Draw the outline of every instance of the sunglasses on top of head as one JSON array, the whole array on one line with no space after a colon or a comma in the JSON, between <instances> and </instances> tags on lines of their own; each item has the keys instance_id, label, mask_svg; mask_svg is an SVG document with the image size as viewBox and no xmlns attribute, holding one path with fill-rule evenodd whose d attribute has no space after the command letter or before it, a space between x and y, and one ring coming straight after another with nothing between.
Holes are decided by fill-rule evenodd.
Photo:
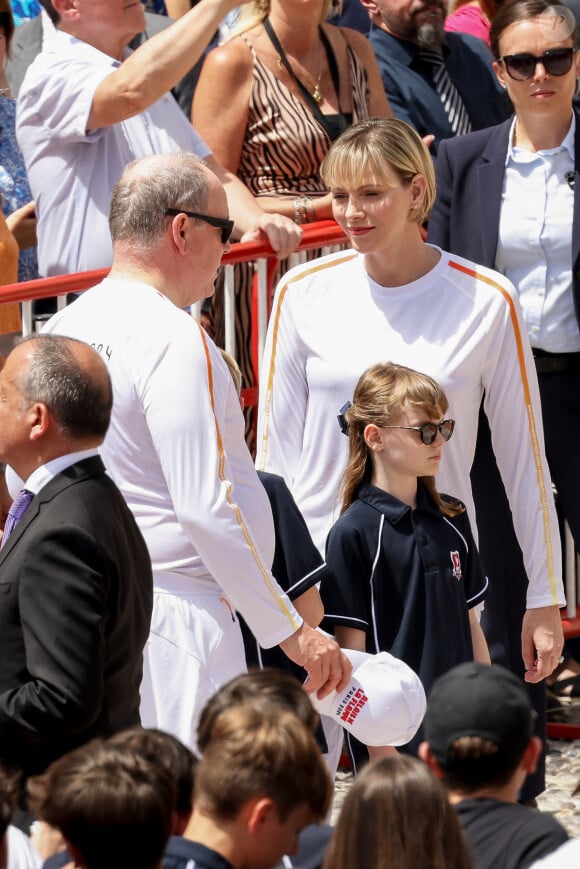
<instances>
[{"instance_id":1,"label":"sunglasses on top of head","mask_svg":"<svg viewBox=\"0 0 580 869\"><path fill-rule=\"evenodd\" d=\"M448 441L451 437L453 433L455 425L455 420L451 419L446 419L440 423L428 422L418 426L408 426L394 425L380 426L383 428L392 428L418 431L422 444L431 445L435 440L439 432L444 441Z\"/></svg>"},{"instance_id":2,"label":"sunglasses on top of head","mask_svg":"<svg viewBox=\"0 0 580 869\"><path fill-rule=\"evenodd\" d=\"M522 81L531 79L535 72L537 64L541 63L547 73L553 76L562 76L569 72L572 66L574 54L576 50L570 47L549 50L538 56L527 53L508 55L498 58L498 61L503 63L508 74L512 79Z\"/></svg>"},{"instance_id":3,"label":"sunglasses on top of head","mask_svg":"<svg viewBox=\"0 0 580 869\"><path fill-rule=\"evenodd\" d=\"M221 230L221 243L224 245L228 243L232 234L234 227L234 221L229 219L215 217L200 213L190 212L183 209L169 208L165 210L165 216L176 216L180 214L184 214L191 218L200 220L208 224Z\"/></svg>"}]
</instances>

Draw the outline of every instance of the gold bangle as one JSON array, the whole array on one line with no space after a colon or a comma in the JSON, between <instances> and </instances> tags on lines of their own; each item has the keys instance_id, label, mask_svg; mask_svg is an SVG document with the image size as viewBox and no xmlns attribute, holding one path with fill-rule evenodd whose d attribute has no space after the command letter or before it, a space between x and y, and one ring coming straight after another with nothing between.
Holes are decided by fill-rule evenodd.
<instances>
[{"instance_id":1,"label":"gold bangle","mask_svg":"<svg viewBox=\"0 0 580 869\"><path fill-rule=\"evenodd\" d=\"M294 222L298 225L302 225L303 221L301 211L301 197L297 197L293 200L294 216Z\"/></svg>"},{"instance_id":2,"label":"gold bangle","mask_svg":"<svg viewBox=\"0 0 580 869\"><path fill-rule=\"evenodd\" d=\"M294 222L299 225L312 222L317 219L313 201L311 197L305 195L295 196L293 201L294 217Z\"/></svg>"},{"instance_id":3,"label":"gold bangle","mask_svg":"<svg viewBox=\"0 0 580 869\"><path fill-rule=\"evenodd\" d=\"M314 203L313 199L309 197L304 197L307 201L310 213L309 218L309 222L315 222L317 219Z\"/></svg>"}]
</instances>

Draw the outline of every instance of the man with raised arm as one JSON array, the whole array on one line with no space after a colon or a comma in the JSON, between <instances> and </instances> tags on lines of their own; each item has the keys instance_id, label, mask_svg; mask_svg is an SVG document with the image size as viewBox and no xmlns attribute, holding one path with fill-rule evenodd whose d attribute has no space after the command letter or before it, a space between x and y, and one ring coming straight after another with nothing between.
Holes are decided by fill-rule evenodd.
<instances>
[{"instance_id":1,"label":"man with raised arm","mask_svg":"<svg viewBox=\"0 0 580 869\"><path fill-rule=\"evenodd\" d=\"M197 61L222 19L237 4L232 0L203 0L178 21L145 42L133 54L126 49L130 41L146 27L140 0L41 0L58 29L29 68L19 93L17 112L17 136L26 164L38 216L39 271L46 276L110 266L112 255L107 223L111 192L125 165L138 157L184 150L195 152L225 185L238 236L248 239L267 237L275 252L285 255L299 242L301 232L289 218L264 213L245 186L214 159L169 92Z\"/></svg>"}]
</instances>

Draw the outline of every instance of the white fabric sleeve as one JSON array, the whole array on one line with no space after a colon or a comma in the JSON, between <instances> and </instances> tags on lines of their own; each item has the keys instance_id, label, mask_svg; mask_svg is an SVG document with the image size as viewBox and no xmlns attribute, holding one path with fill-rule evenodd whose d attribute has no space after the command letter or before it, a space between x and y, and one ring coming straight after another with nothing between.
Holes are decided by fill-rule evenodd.
<instances>
[{"instance_id":1,"label":"white fabric sleeve","mask_svg":"<svg viewBox=\"0 0 580 869\"><path fill-rule=\"evenodd\" d=\"M269 323L261 371L259 397L259 410L256 465L259 470L276 473L283 477L288 487L292 489L298 464L302 453L305 421L307 413L308 393L305 351L294 326L287 284L283 279L278 286Z\"/></svg>"},{"instance_id":2,"label":"white fabric sleeve","mask_svg":"<svg viewBox=\"0 0 580 869\"><path fill-rule=\"evenodd\" d=\"M506 279L500 286L502 311L489 319L488 330L491 350L484 361L483 385L485 390L484 407L489 420L494 452L509 500L516 534L522 550L528 579L527 606L532 608L565 603L562 575L560 540L550 475L545 455L539 392L533 357L523 322L520 306L514 289Z\"/></svg>"},{"instance_id":3,"label":"white fabric sleeve","mask_svg":"<svg viewBox=\"0 0 580 869\"><path fill-rule=\"evenodd\" d=\"M17 105L17 127L35 126L46 130L55 142L68 143L93 140L99 138L105 128L87 133L87 126L95 92L103 80L114 72L113 68L99 67L94 64L80 62L71 58L63 57L62 61L52 64L48 70L43 70L40 66L31 68L20 92Z\"/></svg>"},{"instance_id":4,"label":"white fabric sleeve","mask_svg":"<svg viewBox=\"0 0 580 869\"><path fill-rule=\"evenodd\" d=\"M274 548L274 528L267 496L258 479L243 437L243 421L238 399L229 372L211 340L197 325L175 334L145 375L143 369L134 373L147 422L179 523L199 554L206 568L222 587L236 609L240 611L261 645L267 649L292 635L303 621L269 572Z\"/></svg>"}]
</instances>

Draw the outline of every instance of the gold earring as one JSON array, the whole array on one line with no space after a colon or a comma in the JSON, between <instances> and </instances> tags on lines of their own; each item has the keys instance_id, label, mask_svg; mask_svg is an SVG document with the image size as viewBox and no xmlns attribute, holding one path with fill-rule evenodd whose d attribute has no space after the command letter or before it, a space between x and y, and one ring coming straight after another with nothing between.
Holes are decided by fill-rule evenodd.
<instances>
[{"instance_id":1,"label":"gold earring","mask_svg":"<svg viewBox=\"0 0 580 869\"><path fill-rule=\"evenodd\" d=\"M258 9L260 13L268 13L269 11L269 0L258 0Z\"/></svg>"}]
</instances>

